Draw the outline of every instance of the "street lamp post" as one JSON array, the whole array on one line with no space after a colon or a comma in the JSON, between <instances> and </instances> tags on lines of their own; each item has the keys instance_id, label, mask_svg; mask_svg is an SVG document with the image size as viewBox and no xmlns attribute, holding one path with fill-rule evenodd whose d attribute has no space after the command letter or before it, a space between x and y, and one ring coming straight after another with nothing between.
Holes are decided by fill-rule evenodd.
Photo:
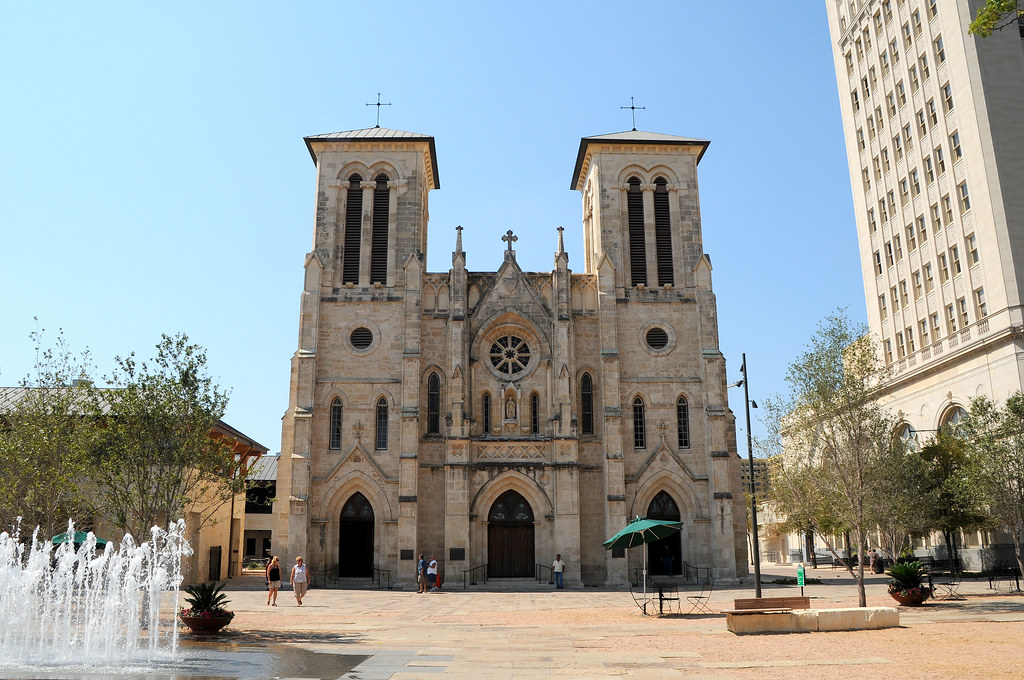
<instances>
[{"instance_id":1,"label":"street lamp post","mask_svg":"<svg viewBox=\"0 0 1024 680\"><path fill-rule=\"evenodd\" d=\"M745 354L743 352L741 371L743 378L735 386L742 384L744 391L749 472L749 486L752 540L755 584L755 596L760 599L762 595L761 588L760 559L755 489L755 475L752 450L752 437L750 423L750 410L751 402L749 396Z\"/></svg>"}]
</instances>

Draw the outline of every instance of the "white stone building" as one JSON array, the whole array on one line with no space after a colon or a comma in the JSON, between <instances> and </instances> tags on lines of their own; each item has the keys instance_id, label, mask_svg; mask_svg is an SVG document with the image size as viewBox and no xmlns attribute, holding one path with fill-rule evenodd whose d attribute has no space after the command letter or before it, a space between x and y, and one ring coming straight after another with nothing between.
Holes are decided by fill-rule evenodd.
<instances>
[{"instance_id":1,"label":"white stone building","mask_svg":"<svg viewBox=\"0 0 1024 680\"><path fill-rule=\"evenodd\" d=\"M377 128L312 136L305 140L318 172L313 250L306 256L297 353L293 356L289 408L284 417L273 550L289 562L299 555L328 576L367 578L381 568L402 585L414 578L416 556L436 554L448 581L462 581L464 571L485 564L490 578L527 577L562 553L568 585L625 583L642 556L607 553L600 544L635 515L677 518L684 524L681 536L650 547L653 571L664 572L667 553L677 574L685 564L712 568L717 579L746 576L745 523L733 418L727 403L724 359L719 348L710 259L702 250L696 167L709 142L638 131L583 138L570 186L583 194L584 273L571 272L560 233L552 229L553 271L524 273L516 261L516 246L544 247L545 243L517 243L513 232L493 234L494 245L504 249L504 262L496 272L471 271L457 226L449 272L425 272L429 192L440 187L433 137Z\"/></svg>"},{"instance_id":2,"label":"white stone building","mask_svg":"<svg viewBox=\"0 0 1024 680\"><path fill-rule=\"evenodd\" d=\"M849 163L870 331L879 338L885 359L897 372L888 386L888 407L902 417L901 435L913 442L931 437L942 425L959 418L973 396L986 395L998 401L1021 389L1024 378L1024 92L1024 41L1015 26L982 40L967 34L967 27L983 0L826 0ZM980 568L984 535L966 536L966 562Z\"/></svg>"}]
</instances>

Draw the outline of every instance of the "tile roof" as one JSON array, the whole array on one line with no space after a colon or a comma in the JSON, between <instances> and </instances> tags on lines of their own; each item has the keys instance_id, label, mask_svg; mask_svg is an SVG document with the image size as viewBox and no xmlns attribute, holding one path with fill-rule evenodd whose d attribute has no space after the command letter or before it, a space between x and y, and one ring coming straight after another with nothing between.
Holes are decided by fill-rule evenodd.
<instances>
[{"instance_id":1,"label":"tile roof","mask_svg":"<svg viewBox=\"0 0 1024 680\"><path fill-rule=\"evenodd\" d=\"M693 146L701 147L697 157L697 162L699 163L711 141L659 133L631 130L622 132L591 136L582 138L581 141L570 188L574 190L580 188L580 175L586 155L588 144L593 143L632 144L659 144Z\"/></svg>"},{"instance_id":2,"label":"tile roof","mask_svg":"<svg viewBox=\"0 0 1024 680\"><path fill-rule=\"evenodd\" d=\"M385 128L376 127L362 129L312 135L303 138L315 165L317 161L317 155L313 148L313 143L318 142L351 141L381 141L400 140L423 141L429 144L432 167L434 188L439 188L439 181L434 137L429 135Z\"/></svg>"}]
</instances>

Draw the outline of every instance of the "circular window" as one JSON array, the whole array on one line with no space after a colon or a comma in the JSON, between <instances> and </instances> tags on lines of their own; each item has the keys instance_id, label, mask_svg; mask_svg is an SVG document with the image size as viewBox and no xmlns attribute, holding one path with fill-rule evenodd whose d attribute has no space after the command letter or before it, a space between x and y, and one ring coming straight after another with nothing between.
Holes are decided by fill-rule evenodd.
<instances>
[{"instance_id":1,"label":"circular window","mask_svg":"<svg viewBox=\"0 0 1024 680\"><path fill-rule=\"evenodd\" d=\"M526 342L520 338L513 335L504 335L493 342L489 354L491 363L497 372L505 375L514 376L525 370L529 363L531 354L530 349Z\"/></svg>"},{"instance_id":2,"label":"circular window","mask_svg":"<svg viewBox=\"0 0 1024 680\"><path fill-rule=\"evenodd\" d=\"M351 332L350 338L350 342L353 347L358 350L363 350L369 347L373 341L373 334L371 330L365 327L358 327Z\"/></svg>"},{"instance_id":3,"label":"circular window","mask_svg":"<svg viewBox=\"0 0 1024 680\"><path fill-rule=\"evenodd\" d=\"M667 332L663 328L657 327L653 327L647 331L645 338L647 344L649 348L656 350L664 349L668 344L669 340Z\"/></svg>"}]
</instances>

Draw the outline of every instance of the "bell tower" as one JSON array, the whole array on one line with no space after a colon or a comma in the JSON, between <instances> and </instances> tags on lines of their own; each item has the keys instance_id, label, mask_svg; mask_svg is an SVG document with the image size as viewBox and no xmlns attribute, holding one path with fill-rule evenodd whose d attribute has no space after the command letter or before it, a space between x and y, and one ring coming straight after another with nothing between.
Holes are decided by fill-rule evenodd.
<instances>
[{"instance_id":1,"label":"bell tower","mask_svg":"<svg viewBox=\"0 0 1024 680\"><path fill-rule=\"evenodd\" d=\"M425 259L427 246L428 192L439 187L434 140L431 136L382 128L365 129L305 137L306 145L317 168L316 216L314 240L314 251L324 265L324 288L404 288L403 265L410 254Z\"/></svg>"},{"instance_id":2,"label":"bell tower","mask_svg":"<svg viewBox=\"0 0 1024 680\"><path fill-rule=\"evenodd\" d=\"M697 165L709 145L708 141L634 130L626 132L582 138L570 188L583 193L584 265L586 273L596 273L602 258L607 257L615 271L615 288L663 289L682 288L694 285L693 272L702 254L697 177Z\"/></svg>"}]
</instances>

